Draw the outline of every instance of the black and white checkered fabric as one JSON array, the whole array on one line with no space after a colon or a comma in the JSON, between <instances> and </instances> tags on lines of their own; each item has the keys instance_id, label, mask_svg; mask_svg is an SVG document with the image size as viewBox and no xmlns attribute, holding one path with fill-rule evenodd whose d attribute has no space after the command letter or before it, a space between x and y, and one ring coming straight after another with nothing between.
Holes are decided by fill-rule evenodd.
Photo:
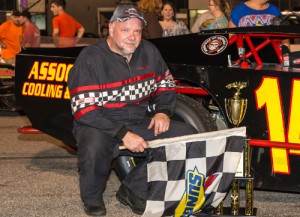
<instances>
[{"instance_id":1,"label":"black and white checkered fabric","mask_svg":"<svg viewBox=\"0 0 300 217\"><path fill-rule=\"evenodd\" d=\"M155 83L154 79L150 80L146 80L133 84L131 84L113 89L107 90L106 88L104 91L100 90L96 90L74 95L71 99L71 107L74 114L79 110L87 107L93 105L99 106L100 107L104 105L109 102L118 103L134 102L142 100L144 98L149 97L151 93L155 92L159 88L166 88L175 87L174 80L163 80L159 83Z\"/></svg>"},{"instance_id":2,"label":"black and white checkered fabric","mask_svg":"<svg viewBox=\"0 0 300 217\"><path fill-rule=\"evenodd\" d=\"M143 217L174 216L190 216L194 213L216 206L223 200L229 190L240 160L241 159L245 140L246 129L244 127L225 130L161 140L154 140L158 144L150 147L147 167L148 191L148 195L146 208Z\"/></svg>"}]
</instances>

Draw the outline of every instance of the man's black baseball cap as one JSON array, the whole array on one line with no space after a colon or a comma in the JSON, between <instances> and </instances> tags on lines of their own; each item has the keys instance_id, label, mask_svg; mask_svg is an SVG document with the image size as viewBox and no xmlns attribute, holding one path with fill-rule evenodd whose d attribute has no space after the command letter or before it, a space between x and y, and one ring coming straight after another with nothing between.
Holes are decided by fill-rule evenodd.
<instances>
[{"instance_id":1,"label":"man's black baseball cap","mask_svg":"<svg viewBox=\"0 0 300 217\"><path fill-rule=\"evenodd\" d=\"M21 12L17 10L13 10L12 13L13 16L21 16Z\"/></svg>"},{"instance_id":2,"label":"man's black baseball cap","mask_svg":"<svg viewBox=\"0 0 300 217\"><path fill-rule=\"evenodd\" d=\"M114 12L112 18L111 16L110 22L116 21L123 22L130 19L131 18L137 18L141 20L143 26L147 25L147 22L145 21L143 13L137 6L133 5L119 5Z\"/></svg>"},{"instance_id":3,"label":"man's black baseball cap","mask_svg":"<svg viewBox=\"0 0 300 217\"><path fill-rule=\"evenodd\" d=\"M31 20L31 16L30 12L29 12L26 10L22 12L21 15L22 16L26 17L30 20Z\"/></svg>"}]
</instances>

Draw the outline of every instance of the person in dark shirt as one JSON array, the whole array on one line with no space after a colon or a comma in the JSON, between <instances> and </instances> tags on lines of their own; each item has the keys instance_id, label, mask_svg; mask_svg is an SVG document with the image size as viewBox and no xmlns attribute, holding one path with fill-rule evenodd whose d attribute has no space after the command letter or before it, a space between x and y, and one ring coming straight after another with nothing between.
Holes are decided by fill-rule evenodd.
<instances>
[{"instance_id":1,"label":"person in dark shirt","mask_svg":"<svg viewBox=\"0 0 300 217\"><path fill-rule=\"evenodd\" d=\"M138 7L141 9L144 14L144 17L147 23L147 24L143 29L143 33L142 35L144 39L147 39L158 38L162 37L163 31L162 27L159 23L158 17L159 17L162 5L162 1L160 0L140 0L138 3Z\"/></svg>"},{"instance_id":2,"label":"person in dark shirt","mask_svg":"<svg viewBox=\"0 0 300 217\"><path fill-rule=\"evenodd\" d=\"M71 106L74 117L74 134L78 148L77 152L80 184L80 192L86 214L96 216L106 215L106 209L103 200L103 195L113 158L114 149L118 148L118 144L122 144L129 150L129 154L143 154L148 145L146 141L195 133L197 131L191 126L182 122L171 120L175 108L176 100L175 83L166 64L157 48L148 41L142 39L142 30L146 23L142 11L134 5L119 5L114 12L109 24L109 36L102 39L98 42L82 50L69 73L68 84L71 96ZM117 193L117 199L122 203L130 206L135 213L142 214L145 208L147 193L147 171L145 162L134 168L125 178Z\"/></svg>"},{"instance_id":3,"label":"person in dark shirt","mask_svg":"<svg viewBox=\"0 0 300 217\"><path fill-rule=\"evenodd\" d=\"M101 38L105 37L109 35L109 29L108 22L109 21L105 20L103 25L101 26L100 31L100 38Z\"/></svg>"}]
</instances>

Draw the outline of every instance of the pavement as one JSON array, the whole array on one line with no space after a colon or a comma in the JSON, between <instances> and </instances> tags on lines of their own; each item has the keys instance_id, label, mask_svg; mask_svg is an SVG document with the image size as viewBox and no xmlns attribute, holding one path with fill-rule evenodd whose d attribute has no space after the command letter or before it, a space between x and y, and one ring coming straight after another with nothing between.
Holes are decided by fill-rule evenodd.
<instances>
[{"instance_id":1,"label":"pavement","mask_svg":"<svg viewBox=\"0 0 300 217\"><path fill-rule=\"evenodd\" d=\"M61 142L47 135L43 134L30 135L28 134L19 134L16 129L20 126L31 125L26 116L10 115L0 115L0 136L1 134L0 146L0 217L58 217L62 216L69 217L82 217L86 216L83 210L83 207L79 192L77 166L77 161L76 156L69 153ZM255 189L254 194L254 205L257 209L257 216L262 217L293 217L300 216L300 194L290 193L259 191ZM140 216L132 213L130 208L121 204L115 199L115 195L120 183L113 170L110 175L104 195L104 199L107 210L107 216L116 217L120 216L125 217L133 217ZM241 189L241 207L244 203L244 190ZM230 206L230 197L228 196L225 201L224 206Z\"/></svg>"}]
</instances>

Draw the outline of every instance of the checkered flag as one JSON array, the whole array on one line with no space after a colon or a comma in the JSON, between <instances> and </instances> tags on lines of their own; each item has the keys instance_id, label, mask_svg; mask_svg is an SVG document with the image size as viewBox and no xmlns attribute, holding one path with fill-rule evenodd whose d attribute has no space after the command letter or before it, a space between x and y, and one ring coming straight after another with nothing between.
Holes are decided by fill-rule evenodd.
<instances>
[{"instance_id":1,"label":"checkered flag","mask_svg":"<svg viewBox=\"0 0 300 217\"><path fill-rule=\"evenodd\" d=\"M213 210L224 198L229 190L241 158L245 141L246 127L232 129L192 135L152 141L151 146L148 150L147 174L148 188L147 204L143 217L174 216L190 216L198 212L207 212Z\"/></svg>"}]
</instances>

